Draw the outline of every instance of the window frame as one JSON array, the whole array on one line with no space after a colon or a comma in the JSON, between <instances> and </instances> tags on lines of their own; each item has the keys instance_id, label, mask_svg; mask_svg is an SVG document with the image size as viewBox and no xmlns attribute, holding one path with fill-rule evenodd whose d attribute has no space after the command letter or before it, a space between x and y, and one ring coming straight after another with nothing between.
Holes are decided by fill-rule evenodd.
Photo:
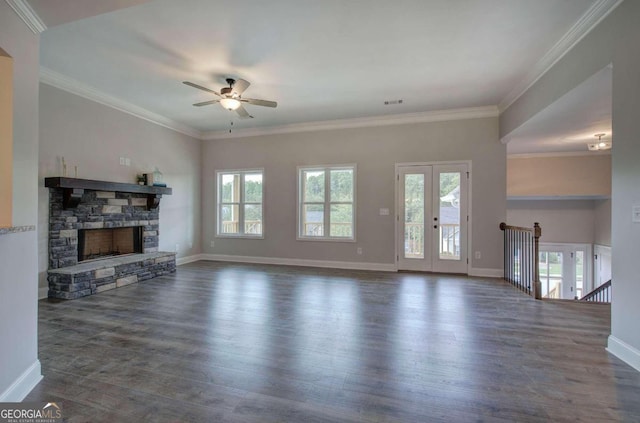
<instances>
[{"instance_id":1,"label":"window frame","mask_svg":"<svg viewBox=\"0 0 640 423\"><path fill-rule=\"evenodd\" d=\"M357 166L354 162L347 164L325 165L305 165L297 166L297 209L296 240L301 241L344 242L348 242L353 243L357 242L357 235L356 231L357 219L356 207L357 199ZM348 204L352 206L352 237L345 237L331 236L329 233L322 236L308 236L304 235L303 221L304 204L322 204L324 208L323 228L330 232L330 219L331 205ZM353 189L351 202L339 201L331 201L331 183L330 172L337 170L351 170L353 175ZM304 202L304 195L303 191L304 187L303 175L305 171L325 171L324 190L324 202Z\"/></svg>"},{"instance_id":2,"label":"window frame","mask_svg":"<svg viewBox=\"0 0 640 423\"><path fill-rule=\"evenodd\" d=\"M216 171L216 232L215 237L220 238L253 239L264 239L265 231L265 217L264 213L265 195L265 173L264 168L252 168L248 169L225 169ZM261 234L248 234L244 233L245 225L244 214L246 205L257 205L259 204L261 208ZM239 198L237 202L222 202L222 177L225 175L235 175L240 174L239 191ZM255 174L259 173L262 177L262 188L261 203L245 201L245 179L246 175ZM238 225L240 232L236 233L224 233L221 231L222 227L222 215L221 211L224 205L238 205Z\"/></svg>"}]
</instances>

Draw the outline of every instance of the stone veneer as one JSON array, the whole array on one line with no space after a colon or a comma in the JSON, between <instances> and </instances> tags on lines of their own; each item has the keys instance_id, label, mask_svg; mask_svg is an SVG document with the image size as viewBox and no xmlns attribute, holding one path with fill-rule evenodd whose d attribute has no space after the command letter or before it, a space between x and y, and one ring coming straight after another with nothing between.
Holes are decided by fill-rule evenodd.
<instances>
[{"instance_id":1,"label":"stone veneer","mask_svg":"<svg viewBox=\"0 0 640 423\"><path fill-rule=\"evenodd\" d=\"M49 298L74 299L125 286L175 271L175 253L167 252L155 252L153 253L134 254L84 262L77 265L58 269L50 269L48 273L49 289Z\"/></svg>"},{"instance_id":2,"label":"stone veneer","mask_svg":"<svg viewBox=\"0 0 640 423\"><path fill-rule=\"evenodd\" d=\"M146 194L120 192L85 190L81 200L77 207L65 210L63 206L63 190L59 188L50 188L49 215L49 297L72 299L124 285L122 281L118 284L117 279L136 276L136 281L146 279L175 270L175 253L163 253L169 260L144 259L145 253L158 253L159 233L159 208L148 210ZM76 272L72 267L84 266L84 263L78 264L78 229L116 228L141 225L143 232L143 253L135 263L127 263L128 268L118 268L111 265L114 274L110 276L101 274L99 265L93 271L93 277L80 267ZM77 278L68 278L63 275L70 275L75 273L83 273ZM63 268L68 271L61 273L54 271ZM114 260L118 258L110 258L104 260Z\"/></svg>"}]
</instances>

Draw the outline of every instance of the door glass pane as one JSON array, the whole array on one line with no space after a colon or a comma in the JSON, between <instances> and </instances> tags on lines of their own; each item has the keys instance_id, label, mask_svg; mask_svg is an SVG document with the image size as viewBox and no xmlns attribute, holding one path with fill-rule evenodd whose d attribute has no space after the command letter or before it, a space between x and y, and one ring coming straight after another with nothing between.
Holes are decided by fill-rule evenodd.
<instances>
[{"instance_id":1,"label":"door glass pane","mask_svg":"<svg viewBox=\"0 0 640 423\"><path fill-rule=\"evenodd\" d=\"M563 252L540 252L539 273L542 286L542 298L562 299L563 266Z\"/></svg>"},{"instance_id":2,"label":"door glass pane","mask_svg":"<svg viewBox=\"0 0 640 423\"><path fill-rule=\"evenodd\" d=\"M262 174L246 174L245 177L244 187L245 195L244 202L262 203Z\"/></svg>"},{"instance_id":3,"label":"door glass pane","mask_svg":"<svg viewBox=\"0 0 640 423\"><path fill-rule=\"evenodd\" d=\"M303 193L303 202L324 202L325 198L325 171L303 171L303 182L304 186Z\"/></svg>"},{"instance_id":4,"label":"door glass pane","mask_svg":"<svg viewBox=\"0 0 640 423\"><path fill-rule=\"evenodd\" d=\"M220 212L221 216L220 223L221 224L220 231L221 234L234 234L239 233L238 221L239 211L239 207L236 203L232 205L220 205Z\"/></svg>"},{"instance_id":5,"label":"door glass pane","mask_svg":"<svg viewBox=\"0 0 640 423\"><path fill-rule=\"evenodd\" d=\"M320 204L303 205L303 214L302 218L303 232L303 236L324 236L324 205Z\"/></svg>"},{"instance_id":6,"label":"door glass pane","mask_svg":"<svg viewBox=\"0 0 640 423\"><path fill-rule=\"evenodd\" d=\"M584 251L575 251L576 258L575 263L576 269L575 267L576 282L575 286L576 286L576 294L577 300L581 298L585 295L584 288L585 290L584 281Z\"/></svg>"},{"instance_id":7,"label":"door glass pane","mask_svg":"<svg viewBox=\"0 0 640 423\"><path fill-rule=\"evenodd\" d=\"M349 202L353 201L353 169L338 170L330 170L330 186L331 190L330 195L330 201L335 202Z\"/></svg>"},{"instance_id":8,"label":"door glass pane","mask_svg":"<svg viewBox=\"0 0 640 423\"><path fill-rule=\"evenodd\" d=\"M221 199L219 202L223 203L238 202L240 201L239 197L240 183L240 174L222 174L221 177L221 191L220 195Z\"/></svg>"},{"instance_id":9,"label":"door glass pane","mask_svg":"<svg viewBox=\"0 0 640 423\"><path fill-rule=\"evenodd\" d=\"M424 174L406 174L404 181L404 207L405 211L404 220L404 254L405 258L424 258Z\"/></svg>"},{"instance_id":10,"label":"door glass pane","mask_svg":"<svg viewBox=\"0 0 640 423\"><path fill-rule=\"evenodd\" d=\"M330 236L335 237L344 237L351 238L353 233L352 229L353 215L353 206L349 204L341 204L337 205L331 205L330 214Z\"/></svg>"},{"instance_id":11,"label":"door glass pane","mask_svg":"<svg viewBox=\"0 0 640 423\"><path fill-rule=\"evenodd\" d=\"M439 174L439 251L440 259L455 260L460 260L460 221L461 217L460 212L460 172L444 172Z\"/></svg>"},{"instance_id":12,"label":"door glass pane","mask_svg":"<svg viewBox=\"0 0 640 423\"><path fill-rule=\"evenodd\" d=\"M244 233L252 235L262 235L262 206L253 204L246 204L244 207Z\"/></svg>"}]
</instances>

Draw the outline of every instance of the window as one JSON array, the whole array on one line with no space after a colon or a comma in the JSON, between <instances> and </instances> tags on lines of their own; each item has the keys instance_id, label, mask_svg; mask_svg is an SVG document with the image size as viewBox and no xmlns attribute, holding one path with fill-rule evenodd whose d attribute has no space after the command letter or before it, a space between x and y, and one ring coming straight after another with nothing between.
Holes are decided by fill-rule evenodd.
<instances>
[{"instance_id":1,"label":"window","mask_svg":"<svg viewBox=\"0 0 640 423\"><path fill-rule=\"evenodd\" d=\"M299 194L298 217L298 239L341 240L355 240L355 165L347 165L345 166L315 167L299 167L299 179L298 184Z\"/></svg>"},{"instance_id":2,"label":"window","mask_svg":"<svg viewBox=\"0 0 640 423\"><path fill-rule=\"evenodd\" d=\"M217 232L218 236L243 237L254 237L261 238L263 234L263 170L224 171L217 172L217 190L218 194Z\"/></svg>"}]
</instances>

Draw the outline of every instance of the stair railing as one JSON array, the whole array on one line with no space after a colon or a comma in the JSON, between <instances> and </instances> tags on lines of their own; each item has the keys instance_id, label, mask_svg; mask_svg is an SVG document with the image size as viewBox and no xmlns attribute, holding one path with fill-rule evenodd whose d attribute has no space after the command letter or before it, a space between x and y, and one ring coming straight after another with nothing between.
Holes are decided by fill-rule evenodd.
<instances>
[{"instance_id":1,"label":"stair railing","mask_svg":"<svg viewBox=\"0 0 640 423\"><path fill-rule=\"evenodd\" d=\"M605 303L611 303L611 279L603 284L597 287L589 293L582 297L580 301L594 302Z\"/></svg>"},{"instance_id":2,"label":"stair railing","mask_svg":"<svg viewBox=\"0 0 640 423\"><path fill-rule=\"evenodd\" d=\"M515 286L531 295L536 299L541 299L541 285L539 277L539 239L541 235L541 228L538 222L535 222L533 228L520 227L508 225L502 221L500 228L504 234L504 279L511 283Z\"/></svg>"}]
</instances>

